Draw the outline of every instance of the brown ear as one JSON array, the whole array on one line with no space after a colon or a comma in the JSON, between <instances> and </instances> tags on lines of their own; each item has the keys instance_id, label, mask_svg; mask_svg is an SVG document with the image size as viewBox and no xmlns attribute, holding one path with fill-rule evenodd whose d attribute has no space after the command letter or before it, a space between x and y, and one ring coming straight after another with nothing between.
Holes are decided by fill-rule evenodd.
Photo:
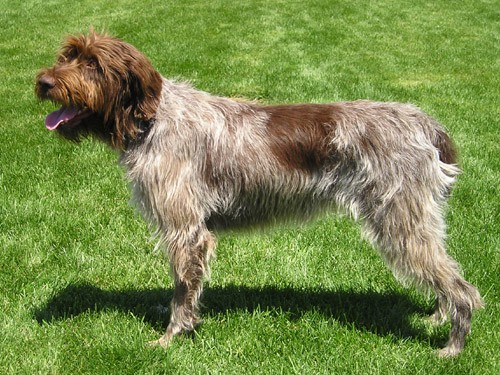
<instances>
[{"instance_id":1,"label":"brown ear","mask_svg":"<svg viewBox=\"0 0 500 375\"><path fill-rule=\"evenodd\" d=\"M114 112L115 130L112 139L113 146L120 149L124 149L126 141L136 139L140 130L138 126L138 122L151 120L156 114L162 87L162 80L161 76L153 67L147 58L133 47L126 43L121 43L120 57L122 63L118 71L113 72L118 76L119 82L116 82L121 86L117 91L117 97L114 98L115 104Z\"/></svg>"},{"instance_id":2,"label":"brown ear","mask_svg":"<svg viewBox=\"0 0 500 375\"><path fill-rule=\"evenodd\" d=\"M137 119L144 120L149 120L155 115L160 97L162 84L162 80L160 75L144 57L144 62L135 61L130 65L129 76L129 86L131 93L132 104L134 112L133 114Z\"/></svg>"}]
</instances>

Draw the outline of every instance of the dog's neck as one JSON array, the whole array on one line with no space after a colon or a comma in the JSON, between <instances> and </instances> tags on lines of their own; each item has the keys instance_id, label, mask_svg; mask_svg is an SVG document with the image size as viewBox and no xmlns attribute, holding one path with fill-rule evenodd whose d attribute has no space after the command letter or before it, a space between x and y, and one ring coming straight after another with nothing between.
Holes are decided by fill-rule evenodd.
<instances>
[{"instance_id":1,"label":"dog's neck","mask_svg":"<svg viewBox=\"0 0 500 375\"><path fill-rule=\"evenodd\" d=\"M142 143L149 133L153 125L154 121L154 119L150 119L152 120L140 120L137 122L137 126L140 132L138 134L135 139L125 139L125 149L127 149L134 146L139 144Z\"/></svg>"}]
</instances>

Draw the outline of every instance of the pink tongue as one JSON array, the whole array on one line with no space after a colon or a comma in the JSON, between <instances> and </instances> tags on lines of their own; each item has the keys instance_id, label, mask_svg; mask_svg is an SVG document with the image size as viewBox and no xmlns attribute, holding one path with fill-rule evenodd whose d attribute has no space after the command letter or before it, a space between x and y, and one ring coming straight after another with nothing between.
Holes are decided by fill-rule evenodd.
<instances>
[{"instance_id":1,"label":"pink tongue","mask_svg":"<svg viewBox=\"0 0 500 375\"><path fill-rule=\"evenodd\" d=\"M77 116L79 112L78 108L72 107L61 107L60 109L55 111L51 113L46 117L45 124L46 128L51 131L56 129L61 123L72 119Z\"/></svg>"}]
</instances>

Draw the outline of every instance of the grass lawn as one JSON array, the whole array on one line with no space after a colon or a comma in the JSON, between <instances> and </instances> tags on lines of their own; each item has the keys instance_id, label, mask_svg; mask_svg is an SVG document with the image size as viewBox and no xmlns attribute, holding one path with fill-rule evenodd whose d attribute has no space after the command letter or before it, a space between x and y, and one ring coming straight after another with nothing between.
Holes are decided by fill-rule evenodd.
<instances>
[{"instance_id":1,"label":"grass lawn","mask_svg":"<svg viewBox=\"0 0 500 375\"><path fill-rule=\"evenodd\" d=\"M337 0L288 1L193 1L111 1L0 0L0 266L0 374L171 374L219 373L362 374L500 374L500 239L500 2L484 0L345 1ZM191 336L179 337L168 350L146 348L144 343L161 335L167 324L172 285L166 260L156 252L146 224L128 204L129 192L114 152L91 140L78 146L64 142L45 130L42 119L55 106L35 100L33 86L36 70L51 64L64 34L88 31L91 25L127 40L146 53L163 76L190 80L196 87L220 95L256 99L264 103L325 102L363 98L414 103L441 121L449 130L460 149L462 172L450 202L448 248L463 268L466 278L480 289L488 306L474 316L473 329L462 355L454 360L439 360L433 352L445 343L450 325L432 329L421 319L432 310L433 302L412 289L403 288L388 271L375 251L359 237L359 225L332 215L298 228L282 227L256 234L222 234L203 302L204 324Z\"/></svg>"}]
</instances>

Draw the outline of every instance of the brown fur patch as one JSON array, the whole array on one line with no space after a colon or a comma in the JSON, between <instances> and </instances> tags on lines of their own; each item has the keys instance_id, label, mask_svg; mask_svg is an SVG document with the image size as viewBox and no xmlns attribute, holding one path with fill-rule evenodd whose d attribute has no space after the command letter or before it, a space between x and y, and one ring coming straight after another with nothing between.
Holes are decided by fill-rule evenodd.
<instances>
[{"instance_id":1,"label":"brown fur patch","mask_svg":"<svg viewBox=\"0 0 500 375\"><path fill-rule=\"evenodd\" d=\"M339 108L334 105L300 104L302 105L280 105L264 107L263 109L269 116L267 127L270 138L270 149L281 164L291 170L297 169L305 171L314 171L324 164L331 154L331 148L328 144L329 135L335 126L335 118Z\"/></svg>"}]
</instances>

